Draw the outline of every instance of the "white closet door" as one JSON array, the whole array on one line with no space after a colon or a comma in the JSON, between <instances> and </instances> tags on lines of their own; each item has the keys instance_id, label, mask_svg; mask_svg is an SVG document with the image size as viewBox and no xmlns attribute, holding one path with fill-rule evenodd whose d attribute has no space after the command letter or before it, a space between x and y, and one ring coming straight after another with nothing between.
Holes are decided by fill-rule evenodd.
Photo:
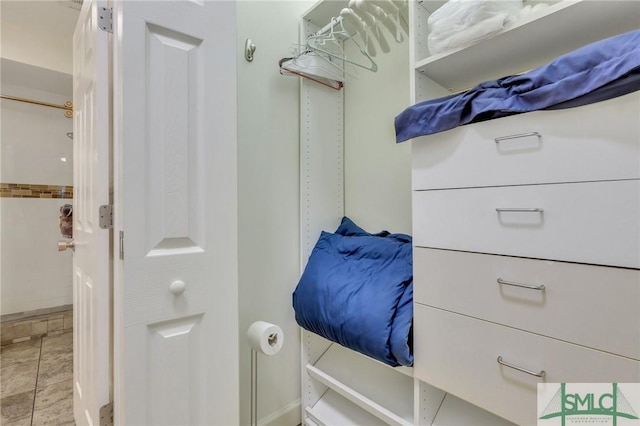
<instances>
[{"instance_id":1,"label":"white closet door","mask_svg":"<svg viewBox=\"0 0 640 426\"><path fill-rule=\"evenodd\" d=\"M92 0L85 1L78 20L73 39L74 58L73 85L74 121L74 237L75 249L73 265L74 347L74 417L77 425L100 425L100 408L110 402L111 364L111 313L110 306L111 284L109 254L110 230L99 228L99 205L109 204L109 164L110 134L108 53L109 35L98 28L98 8L107 4Z\"/></svg>"},{"instance_id":2,"label":"white closet door","mask_svg":"<svg viewBox=\"0 0 640 426\"><path fill-rule=\"evenodd\" d=\"M131 425L238 425L237 198L236 175L236 4L230 1L125 1L114 4L114 80L116 136L116 198L119 202L117 229L123 231L124 251L117 265L115 309L116 380L115 423Z\"/></svg>"}]
</instances>

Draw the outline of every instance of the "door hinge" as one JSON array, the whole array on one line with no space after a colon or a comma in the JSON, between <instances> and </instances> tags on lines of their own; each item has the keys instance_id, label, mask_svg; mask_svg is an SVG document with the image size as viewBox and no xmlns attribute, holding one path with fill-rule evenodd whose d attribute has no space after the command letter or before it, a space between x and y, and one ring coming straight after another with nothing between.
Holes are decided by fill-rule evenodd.
<instances>
[{"instance_id":1,"label":"door hinge","mask_svg":"<svg viewBox=\"0 0 640 426\"><path fill-rule=\"evenodd\" d=\"M100 29L104 31L109 33L113 33L113 9L110 7L98 7L98 25Z\"/></svg>"},{"instance_id":2,"label":"door hinge","mask_svg":"<svg viewBox=\"0 0 640 426\"><path fill-rule=\"evenodd\" d=\"M120 231L119 234L119 258L122 260L124 260L124 231Z\"/></svg>"},{"instance_id":3,"label":"door hinge","mask_svg":"<svg viewBox=\"0 0 640 426\"><path fill-rule=\"evenodd\" d=\"M99 208L99 227L102 229L113 229L113 205L101 205Z\"/></svg>"},{"instance_id":4,"label":"door hinge","mask_svg":"<svg viewBox=\"0 0 640 426\"><path fill-rule=\"evenodd\" d=\"M100 426L114 426L113 415L113 401L101 407L99 412L100 418Z\"/></svg>"}]
</instances>

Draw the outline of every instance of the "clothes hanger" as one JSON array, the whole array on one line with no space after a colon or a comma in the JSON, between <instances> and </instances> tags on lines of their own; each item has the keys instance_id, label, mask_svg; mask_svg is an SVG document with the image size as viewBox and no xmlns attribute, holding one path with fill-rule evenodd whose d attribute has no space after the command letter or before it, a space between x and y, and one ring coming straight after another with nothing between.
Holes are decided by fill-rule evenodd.
<instances>
[{"instance_id":1,"label":"clothes hanger","mask_svg":"<svg viewBox=\"0 0 640 426\"><path fill-rule=\"evenodd\" d=\"M359 64L348 59L347 55L343 48L343 41L349 38L350 34L341 26L337 31L336 28L338 23L336 18L332 18L331 23L328 28L328 32L316 33L307 38L305 55L313 54L322 59L329 65L334 68L342 75L346 75L355 78L360 78L354 64Z\"/></svg>"},{"instance_id":2,"label":"clothes hanger","mask_svg":"<svg viewBox=\"0 0 640 426\"><path fill-rule=\"evenodd\" d=\"M343 8L340 13L340 15L343 19L343 26L346 22L346 24L352 27L353 31L349 33L355 34L359 34L365 44L365 47L368 53L371 57L375 57L377 53L373 43L369 43L369 34L366 28L365 24L362 20L354 11L349 8Z\"/></svg>"},{"instance_id":3,"label":"clothes hanger","mask_svg":"<svg viewBox=\"0 0 640 426\"><path fill-rule=\"evenodd\" d=\"M308 48L321 54L320 56L324 58L333 65L337 65L335 59L341 62L343 71L353 74L344 64L350 64L373 72L377 71L378 67L367 51L360 46L360 45L345 28L342 21L332 17L333 22L329 34L319 34L313 35L307 38L306 45ZM367 61L364 63L348 58L341 45L344 39L350 39L356 46Z\"/></svg>"},{"instance_id":4,"label":"clothes hanger","mask_svg":"<svg viewBox=\"0 0 640 426\"><path fill-rule=\"evenodd\" d=\"M283 58L279 61L280 75L290 75L304 78L313 81L322 85L330 88L334 90L339 90L343 87L343 83L340 81L330 79L316 76L305 73L305 72L292 69L292 63L291 61L296 58Z\"/></svg>"},{"instance_id":5,"label":"clothes hanger","mask_svg":"<svg viewBox=\"0 0 640 426\"><path fill-rule=\"evenodd\" d=\"M387 15L388 19L401 28L405 36L409 37L408 14L406 17L402 17L400 9L396 6L392 0L367 0L366 4L371 4L377 6L383 10ZM396 37L396 41L400 39L399 37Z\"/></svg>"},{"instance_id":6,"label":"clothes hanger","mask_svg":"<svg viewBox=\"0 0 640 426\"><path fill-rule=\"evenodd\" d=\"M282 59L279 63L281 74L286 75L292 74L310 79L338 90L342 87L342 83L346 75L357 77L357 71L352 71L344 66L340 66L336 61L328 61L326 57L315 51L308 49L306 45L292 45L290 51L294 56Z\"/></svg>"},{"instance_id":7,"label":"clothes hanger","mask_svg":"<svg viewBox=\"0 0 640 426\"><path fill-rule=\"evenodd\" d=\"M292 45L291 51L292 56L286 64L286 68L293 71L302 72L306 74L337 81L343 81L346 75L351 75L348 69L346 73L344 67L339 65L336 60L330 61L322 54L314 50L310 49L305 45Z\"/></svg>"},{"instance_id":8,"label":"clothes hanger","mask_svg":"<svg viewBox=\"0 0 640 426\"><path fill-rule=\"evenodd\" d=\"M377 24L376 18L365 11L357 8L356 0L349 0L349 8L353 10L364 22L366 27L373 35L378 43L382 52L386 53L390 53L390 47L386 39Z\"/></svg>"},{"instance_id":9,"label":"clothes hanger","mask_svg":"<svg viewBox=\"0 0 640 426\"><path fill-rule=\"evenodd\" d=\"M390 0L367 0L367 3L375 5L379 7L384 10L384 12L388 14L389 15L393 15L397 14L399 10L397 6Z\"/></svg>"},{"instance_id":10,"label":"clothes hanger","mask_svg":"<svg viewBox=\"0 0 640 426\"><path fill-rule=\"evenodd\" d=\"M390 0L398 9L399 13L398 14L400 23L403 29L407 35L409 34L408 25L408 0Z\"/></svg>"},{"instance_id":11,"label":"clothes hanger","mask_svg":"<svg viewBox=\"0 0 640 426\"><path fill-rule=\"evenodd\" d=\"M373 16L376 20L384 25L397 43L403 42L404 38L399 26L394 21L393 16L397 16L397 9L389 0L389 3L396 11L390 15L386 11L369 0L355 0L355 6L357 10L367 13Z\"/></svg>"}]
</instances>

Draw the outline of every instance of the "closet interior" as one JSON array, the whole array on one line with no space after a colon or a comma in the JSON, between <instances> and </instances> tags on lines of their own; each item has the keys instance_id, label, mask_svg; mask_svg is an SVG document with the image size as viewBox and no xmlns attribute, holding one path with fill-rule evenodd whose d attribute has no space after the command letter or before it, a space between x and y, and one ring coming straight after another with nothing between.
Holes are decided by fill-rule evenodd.
<instances>
[{"instance_id":1,"label":"closet interior","mask_svg":"<svg viewBox=\"0 0 640 426\"><path fill-rule=\"evenodd\" d=\"M638 327L618 339L605 333L600 339L583 336L578 329L563 334L554 327L564 314L587 320L566 295L589 285L588 274L622 282L619 302L639 299L638 244L638 185L638 93L563 111L535 112L474 124L448 132L413 139L412 169L415 301L414 340L416 357L413 367L390 367L302 329L302 420L305 425L367 425L536 424L536 385L564 381L639 381ZM543 6L498 34L467 47L431 55L427 43L429 18L445 1L408 1L409 75L396 76L411 81L408 105L461 92L484 81L525 72L590 43L636 29L640 14L638 2L571 0L549 1ZM345 131L351 124L345 112L345 92L362 82L347 78L329 86L304 77L300 83L300 223L302 272L321 231L333 231L345 213ZM320 30L336 22L347 2L324 0L302 15L300 45ZM520 233L475 220L498 207L515 207L538 209L527 212L535 223L516 223ZM572 224L571 201L608 196L615 208ZM527 295L514 295L492 276L515 271L537 282L540 276L547 284ZM608 237L622 239L624 248L612 252L588 248L590 238ZM499 137L525 134L523 152L502 152ZM596 362L613 366L609 376L570 367L575 364ZM474 275L492 282L497 296L467 285ZM532 201L570 200L557 205L561 221ZM600 235L590 234L579 245L572 242L584 227L605 229ZM625 305L620 321L632 322L635 308ZM484 137L491 153L479 155L477 143ZM557 273L578 284L563 288ZM526 351L504 346L510 341L521 342ZM582 302L596 306L598 297L591 295ZM574 161L572 155L579 151L586 162ZM481 205L484 198L500 205ZM536 356L535 347L547 350ZM408 47L392 43L390 49ZM521 242L529 238L535 241L532 245ZM468 268L472 277L460 275ZM557 134L563 143L553 143Z\"/></svg>"}]
</instances>

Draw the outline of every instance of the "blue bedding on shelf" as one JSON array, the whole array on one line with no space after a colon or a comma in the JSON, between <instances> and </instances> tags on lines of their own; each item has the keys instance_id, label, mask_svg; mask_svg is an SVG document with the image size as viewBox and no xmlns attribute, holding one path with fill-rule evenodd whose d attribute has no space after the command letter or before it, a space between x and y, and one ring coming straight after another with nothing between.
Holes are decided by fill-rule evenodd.
<instances>
[{"instance_id":1,"label":"blue bedding on shelf","mask_svg":"<svg viewBox=\"0 0 640 426\"><path fill-rule=\"evenodd\" d=\"M404 365L410 367L413 363L412 345L413 297L412 242L411 236L403 234L390 234L386 231L376 234L369 234L345 217L335 233L322 232L311 254L307 265L293 294L293 303L296 321L305 329L392 366Z\"/></svg>"},{"instance_id":2,"label":"blue bedding on shelf","mask_svg":"<svg viewBox=\"0 0 640 426\"><path fill-rule=\"evenodd\" d=\"M465 92L419 103L408 108L395 118L396 142L402 142L415 137L436 133L467 124L536 110L569 108L601 101L640 90L640 29L592 43L559 57L548 64L523 74L505 77L494 81L484 82Z\"/></svg>"}]
</instances>

